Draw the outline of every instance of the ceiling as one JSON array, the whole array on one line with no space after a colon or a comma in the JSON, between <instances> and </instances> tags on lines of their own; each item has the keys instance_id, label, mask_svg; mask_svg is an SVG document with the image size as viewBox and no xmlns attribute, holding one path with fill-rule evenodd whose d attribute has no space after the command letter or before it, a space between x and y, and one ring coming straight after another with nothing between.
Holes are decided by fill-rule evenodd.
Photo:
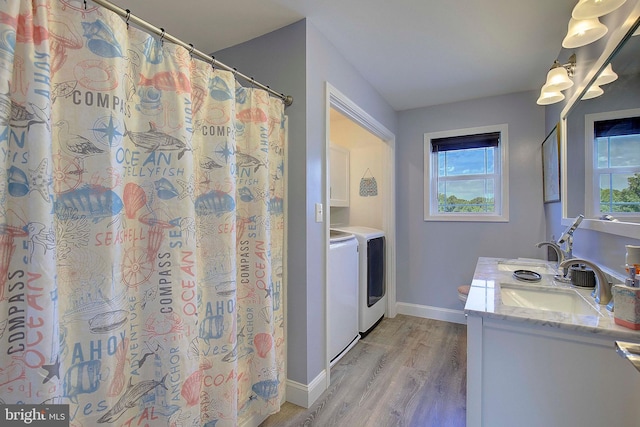
<instances>
[{"instance_id":1,"label":"ceiling","mask_svg":"<svg viewBox=\"0 0 640 427\"><path fill-rule=\"evenodd\" d=\"M455 1L417 0L238 0L215 1L206 0L111 0L116 4L176 37L204 52L213 52L260 36L306 17L383 97L396 111L541 88L548 70L559 52L575 0L459 0Z\"/></svg>"}]
</instances>

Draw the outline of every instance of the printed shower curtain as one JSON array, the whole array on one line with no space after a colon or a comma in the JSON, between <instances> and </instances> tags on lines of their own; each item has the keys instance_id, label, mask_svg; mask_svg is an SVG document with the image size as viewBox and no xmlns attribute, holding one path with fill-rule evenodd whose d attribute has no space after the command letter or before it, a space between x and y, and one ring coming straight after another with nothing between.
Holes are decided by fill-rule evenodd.
<instances>
[{"instance_id":1,"label":"printed shower curtain","mask_svg":"<svg viewBox=\"0 0 640 427\"><path fill-rule=\"evenodd\" d=\"M211 65L191 58L188 51L128 26L124 19L100 7L71 0L0 0L0 298L0 397L4 403L69 403L71 426L234 426L278 410L284 386L283 220L285 119L282 101L260 90L237 86L233 73L213 69Z\"/></svg>"}]
</instances>

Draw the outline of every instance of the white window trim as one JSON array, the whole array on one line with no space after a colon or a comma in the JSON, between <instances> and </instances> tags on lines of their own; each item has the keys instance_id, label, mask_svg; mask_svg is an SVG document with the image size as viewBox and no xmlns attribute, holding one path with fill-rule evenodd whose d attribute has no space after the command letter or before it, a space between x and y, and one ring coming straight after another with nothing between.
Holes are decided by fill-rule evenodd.
<instances>
[{"instance_id":1,"label":"white window trim","mask_svg":"<svg viewBox=\"0 0 640 427\"><path fill-rule=\"evenodd\" d=\"M597 113L585 114L585 207L585 217L589 219L599 219L601 215L599 208L599 196L596 200L595 195L596 188L599 188L599 183L595 182L596 178L594 172L595 166L594 149L595 151L594 142L595 137L594 132L594 123L598 121L624 118L629 117L640 116L640 108L635 109L631 109ZM624 220L639 221L640 216L632 214L616 213L614 217Z\"/></svg>"},{"instance_id":2,"label":"white window trim","mask_svg":"<svg viewBox=\"0 0 640 427\"><path fill-rule=\"evenodd\" d=\"M424 133L424 221L478 222L509 222L509 210L508 187L509 183L508 174L508 124L486 126L429 133ZM500 188L496 197L496 204L500 213L481 214L477 213L472 214L456 213L443 214L433 213L431 208L433 195L436 194L435 201L437 205L437 176L433 179L432 174L437 172L437 167L433 162L431 139L487 133L500 132L501 136L500 145L500 165L495 174L501 176ZM436 207L433 212L438 212Z\"/></svg>"}]
</instances>

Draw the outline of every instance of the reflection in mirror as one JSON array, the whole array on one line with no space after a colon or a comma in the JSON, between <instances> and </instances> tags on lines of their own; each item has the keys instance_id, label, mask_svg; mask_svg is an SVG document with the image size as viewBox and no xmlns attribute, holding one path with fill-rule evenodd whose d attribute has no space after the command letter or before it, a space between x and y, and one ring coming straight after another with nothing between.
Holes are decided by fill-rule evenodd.
<instances>
[{"instance_id":1,"label":"reflection in mirror","mask_svg":"<svg viewBox=\"0 0 640 427\"><path fill-rule=\"evenodd\" d=\"M618 79L611 83L601 85L603 95L578 101L567 116L566 127L566 178L565 217L574 217L583 212L587 218L639 223L640 219L640 36L632 36L614 55L611 62L613 71L618 75Z\"/></svg>"}]
</instances>

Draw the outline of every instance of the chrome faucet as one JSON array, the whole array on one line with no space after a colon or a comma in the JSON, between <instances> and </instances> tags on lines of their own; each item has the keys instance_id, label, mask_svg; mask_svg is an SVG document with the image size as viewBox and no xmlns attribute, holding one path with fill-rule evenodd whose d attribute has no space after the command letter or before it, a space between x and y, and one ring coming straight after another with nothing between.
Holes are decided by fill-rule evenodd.
<instances>
[{"instance_id":1,"label":"chrome faucet","mask_svg":"<svg viewBox=\"0 0 640 427\"><path fill-rule=\"evenodd\" d=\"M567 259L558 266L562 268L567 268L575 264L583 264L592 269L596 278L596 287L594 291L595 302L601 305L606 305L612 300L611 288L611 284L608 280L605 274L597 265L590 261L578 258L571 259Z\"/></svg>"},{"instance_id":2,"label":"chrome faucet","mask_svg":"<svg viewBox=\"0 0 640 427\"><path fill-rule=\"evenodd\" d=\"M544 246L548 246L554 249L556 253L557 257L557 267L559 267L562 262L566 259L566 255L564 251L562 249L557 243L550 241L546 242L540 242L536 244L536 247L540 248Z\"/></svg>"},{"instance_id":3,"label":"chrome faucet","mask_svg":"<svg viewBox=\"0 0 640 427\"><path fill-rule=\"evenodd\" d=\"M540 242L535 245L539 248L544 246L548 246L554 249L556 253L557 257L557 262L556 267L560 269L560 264L567 259L571 258L571 255L563 250L560 245L554 242L551 241L547 242ZM565 266L561 274L557 274L554 278L559 281L565 283L570 283L572 280L568 276L569 269Z\"/></svg>"},{"instance_id":4,"label":"chrome faucet","mask_svg":"<svg viewBox=\"0 0 640 427\"><path fill-rule=\"evenodd\" d=\"M571 225L565 230L557 241L558 242L542 242L535 244L539 248L546 245L551 247L555 250L558 259L557 268L563 268L562 275L556 275L555 279L566 283L570 283L571 279L567 277L568 273L568 264L565 268L563 265L564 261L573 258L572 250L573 242L573 234L585 217L581 214L576 217ZM566 250L562 250L562 245L565 245Z\"/></svg>"}]
</instances>

